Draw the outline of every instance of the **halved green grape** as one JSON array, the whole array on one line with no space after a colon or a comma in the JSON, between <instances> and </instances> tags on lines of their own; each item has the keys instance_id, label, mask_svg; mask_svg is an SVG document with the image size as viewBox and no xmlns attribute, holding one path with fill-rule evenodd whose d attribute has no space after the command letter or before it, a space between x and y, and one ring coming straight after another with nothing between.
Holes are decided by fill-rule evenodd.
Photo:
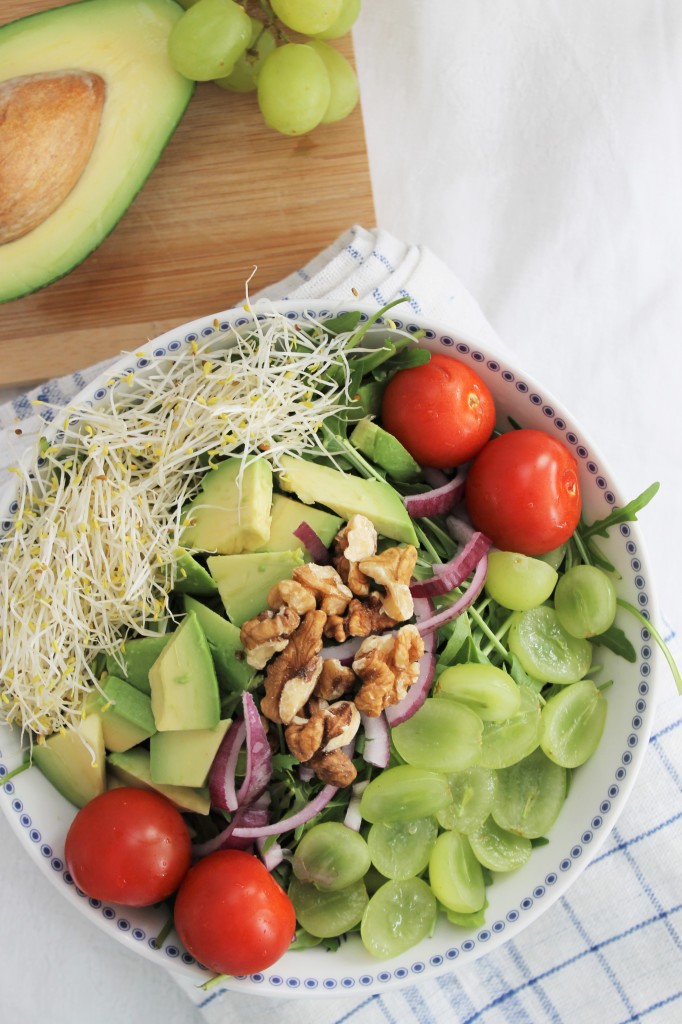
<instances>
[{"instance_id":1,"label":"halved green grape","mask_svg":"<svg viewBox=\"0 0 682 1024\"><path fill-rule=\"evenodd\" d=\"M272 9L279 19L288 27L304 35L312 36L328 29L336 22L342 11L342 0L271 0Z\"/></svg>"},{"instance_id":2,"label":"halved green grape","mask_svg":"<svg viewBox=\"0 0 682 1024\"><path fill-rule=\"evenodd\" d=\"M278 47L267 56L261 66L257 84L258 102L263 117L267 125L280 133L293 136L307 133L320 124L328 108L331 96L331 87L324 60L307 44L290 43Z\"/></svg>"},{"instance_id":3,"label":"halved green grape","mask_svg":"<svg viewBox=\"0 0 682 1024\"><path fill-rule=\"evenodd\" d=\"M565 557L567 548L567 544L563 543L556 548L543 554L536 556L539 559L548 563L553 569L558 570Z\"/></svg>"},{"instance_id":4,"label":"halved green grape","mask_svg":"<svg viewBox=\"0 0 682 1024\"><path fill-rule=\"evenodd\" d=\"M492 808L495 793L496 777L492 770L477 765L449 775L448 780L452 796L452 803L437 812L436 819L442 828L467 834L479 828L488 817Z\"/></svg>"},{"instance_id":5,"label":"halved green grape","mask_svg":"<svg viewBox=\"0 0 682 1024\"><path fill-rule=\"evenodd\" d=\"M370 853L367 843L359 833L339 822L324 822L314 826L302 836L292 859L292 869L297 878L301 881L313 884L321 891L335 891L346 887L362 878L370 867Z\"/></svg>"},{"instance_id":6,"label":"halved green grape","mask_svg":"<svg viewBox=\"0 0 682 1024\"><path fill-rule=\"evenodd\" d=\"M539 747L520 762L498 771L496 791L492 814L495 821L502 829L532 839L547 835L555 821L566 798L566 770L549 759Z\"/></svg>"},{"instance_id":7,"label":"halved green grape","mask_svg":"<svg viewBox=\"0 0 682 1024\"><path fill-rule=\"evenodd\" d=\"M510 718L519 710L521 698L519 687L508 673L490 664L462 663L447 668L438 678L434 691L436 696L454 699L470 708L484 721L501 721Z\"/></svg>"},{"instance_id":8,"label":"halved green grape","mask_svg":"<svg viewBox=\"0 0 682 1024\"><path fill-rule=\"evenodd\" d=\"M508 767L525 757L539 746L542 731L541 714L542 701L538 692L530 686L519 684L520 706L516 714L504 722L486 722L484 726L479 764L490 769L498 769Z\"/></svg>"},{"instance_id":9,"label":"halved green grape","mask_svg":"<svg viewBox=\"0 0 682 1024\"><path fill-rule=\"evenodd\" d=\"M429 879L432 890L437 899L447 908L458 913L470 914L480 910L485 902L485 884L481 865L474 854L467 836L451 831L446 831L439 836L432 851L429 863Z\"/></svg>"},{"instance_id":10,"label":"halved green grape","mask_svg":"<svg viewBox=\"0 0 682 1024\"><path fill-rule=\"evenodd\" d=\"M564 630L574 637L581 638L594 637L606 631L613 623L615 618L617 596L615 587L610 577L599 568L587 564L573 566L560 579L556 589L554 605L558 619Z\"/></svg>"},{"instance_id":11,"label":"halved green grape","mask_svg":"<svg viewBox=\"0 0 682 1024\"><path fill-rule=\"evenodd\" d=\"M361 0L342 0L341 9L339 14L335 21L326 29L320 32L312 33L316 38L325 40L332 39L337 39L348 33L359 16L361 4Z\"/></svg>"},{"instance_id":12,"label":"halved green grape","mask_svg":"<svg viewBox=\"0 0 682 1024\"><path fill-rule=\"evenodd\" d=\"M489 817L482 827L468 836L473 851L476 857L483 866L494 872L507 872L515 870L525 864L531 855L532 847L530 839L512 833L500 828L493 818Z\"/></svg>"},{"instance_id":13,"label":"halved green grape","mask_svg":"<svg viewBox=\"0 0 682 1024\"><path fill-rule=\"evenodd\" d=\"M586 762L596 750L603 734L607 712L607 701L603 694L591 680L582 680L567 686L549 698L542 711L542 734L540 744L546 755L554 762L566 768L574 768Z\"/></svg>"},{"instance_id":14,"label":"halved green grape","mask_svg":"<svg viewBox=\"0 0 682 1024\"><path fill-rule=\"evenodd\" d=\"M486 577L485 588L490 597L505 608L518 611L523 611L540 606L549 598L557 583L558 573L545 560L513 552L503 551L491 551L488 556L488 569Z\"/></svg>"},{"instance_id":15,"label":"halved green grape","mask_svg":"<svg viewBox=\"0 0 682 1024\"><path fill-rule=\"evenodd\" d=\"M174 25L168 40L168 51L170 60L176 70L187 78L197 81L208 81L228 75L232 70L236 61L245 50L251 37L251 20L242 8L231 0L199 0L183 13Z\"/></svg>"},{"instance_id":16,"label":"halved green grape","mask_svg":"<svg viewBox=\"0 0 682 1024\"><path fill-rule=\"evenodd\" d=\"M251 38L247 48L235 62L232 72L228 76L214 80L216 85L228 91L242 93L252 92L256 90L258 78L263 62L276 47L276 41L272 31L257 19L251 17Z\"/></svg>"},{"instance_id":17,"label":"halved green grape","mask_svg":"<svg viewBox=\"0 0 682 1024\"><path fill-rule=\"evenodd\" d=\"M343 889L323 892L311 884L302 882L293 875L287 892L294 908L298 922L311 935L322 938L328 938L341 935L360 923L369 899L364 883L360 880Z\"/></svg>"},{"instance_id":18,"label":"halved green grape","mask_svg":"<svg viewBox=\"0 0 682 1024\"><path fill-rule=\"evenodd\" d=\"M364 946L371 955L383 959L401 954L432 933L437 918L438 910L436 900L427 883L417 877L405 880L390 880L378 889L370 899L363 915L361 926L361 938Z\"/></svg>"},{"instance_id":19,"label":"halved green grape","mask_svg":"<svg viewBox=\"0 0 682 1024\"><path fill-rule=\"evenodd\" d=\"M380 873L390 879L405 880L420 874L428 865L430 853L438 833L437 822L431 817L402 822L378 822L372 825L367 836L367 844L372 863Z\"/></svg>"},{"instance_id":20,"label":"halved green grape","mask_svg":"<svg viewBox=\"0 0 682 1024\"><path fill-rule=\"evenodd\" d=\"M449 804L452 798L446 775L428 771L408 765L399 765L383 771L372 780L362 793L360 811L363 818L371 823L382 821L410 821L422 816L430 816Z\"/></svg>"},{"instance_id":21,"label":"halved green grape","mask_svg":"<svg viewBox=\"0 0 682 1024\"><path fill-rule=\"evenodd\" d=\"M359 89L357 77L353 68L347 59L338 51L324 42L314 40L306 44L320 56L324 63L329 77L331 92L329 103L322 120L323 124L334 123L347 117L356 106L359 98Z\"/></svg>"},{"instance_id":22,"label":"halved green grape","mask_svg":"<svg viewBox=\"0 0 682 1024\"><path fill-rule=\"evenodd\" d=\"M392 739L399 754L407 763L418 768L448 773L466 768L477 761L480 753L483 725L481 718L467 706L452 699L428 698L413 716L392 729Z\"/></svg>"},{"instance_id":23,"label":"halved green grape","mask_svg":"<svg viewBox=\"0 0 682 1024\"><path fill-rule=\"evenodd\" d=\"M583 677L589 669L592 661L592 646L589 641L571 636L562 626L554 609L545 606L518 613L508 635L509 650L517 656L524 670L534 678L548 682L562 684L573 682Z\"/></svg>"}]
</instances>

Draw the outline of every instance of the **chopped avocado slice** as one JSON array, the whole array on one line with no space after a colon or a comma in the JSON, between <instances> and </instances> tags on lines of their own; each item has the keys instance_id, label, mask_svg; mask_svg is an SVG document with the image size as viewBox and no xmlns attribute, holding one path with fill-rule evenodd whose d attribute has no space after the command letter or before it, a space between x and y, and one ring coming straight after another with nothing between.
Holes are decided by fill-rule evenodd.
<instances>
[{"instance_id":1,"label":"chopped avocado slice","mask_svg":"<svg viewBox=\"0 0 682 1024\"><path fill-rule=\"evenodd\" d=\"M244 466L240 458L227 458L203 476L201 491L183 512L186 525L181 534L182 547L221 554L231 554L254 550L267 544L270 531L270 512L272 500L272 469L267 461L259 459Z\"/></svg>"},{"instance_id":2,"label":"chopped avocado slice","mask_svg":"<svg viewBox=\"0 0 682 1024\"><path fill-rule=\"evenodd\" d=\"M334 538L343 525L343 519L321 509L317 509L280 494L274 494L272 504L270 538L264 549L270 551L286 551L300 548L306 560L310 558L302 542L293 534L303 521L307 522L328 548L331 544Z\"/></svg>"},{"instance_id":3,"label":"chopped avocado slice","mask_svg":"<svg viewBox=\"0 0 682 1024\"><path fill-rule=\"evenodd\" d=\"M110 674L124 679L143 693L150 694L149 671L163 650L170 639L171 633L156 636L142 637L125 641L120 648L120 661L112 654L107 655L105 665L106 669Z\"/></svg>"},{"instance_id":4,"label":"chopped avocado slice","mask_svg":"<svg viewBox=\"0 0 682 1024\"><path fill-rule=\"evenodd\" d=\"M81 173L64 199L30 230L0 245L0 302L15 299L60 278L82 262L110 233L148 178L189 103L195 84L176 72L168 59L167 44L170 31L183 10L172 0L85 0L36 13L0 27L0 77L4 82L29 76L73 72L89 73L104 83L104 97L93 147Z\"/></svg>"},{"instance_id":5,"label":"chopped avocado slice","mask_svg":"<svg viewBox=\"0 0 682 1024\"><path fill-rule=\"evenodd\" d=\"M157 732L150 740L150 767L151 777L154 783L194 787L204 787L207 783L209 771L224 736L231 723L231 719L223 719L214 729L198 730L187 730L171 732Z\"/></svg>"},{"instance_id":6,"label":"chopped avocado slice","mask_svg":"<svg viewBox=\"0 0 682 1024\"><path fill-rule=\"evenodd\" d=\"M301 550L252 553L235 555L213 556L208 559L209 570L217 582L222 602L229 618L237 627L267 608L267 595L272 586L282 580L291 578L295 567L305 562Z\"/></svg>"},{"instance_id":7,"label":"chopped avocado slice","mask_svg":"<svg viewBox=\"0 0 682 1024\"><path fill-rule=\"evenodd\" d=\"M418 540L410 517L398 492L386 482L343 473L334 468L286 455L281 457L281 472L278 480L283 490L295 493L299 499L307 504L317 503L331 509L346 520L355 514L362 514L372 521L378 533L382 536L418 546Z\"/></svg>"},{"instance_id":8,"label":"chopped avocado slice","mask_svg":"<svg viewBox=\"0 0 682 1024\"><path fill-rule=\"evenodd\" d=\"M79 809L106 789L104 736L99 715L87 715L77 729L53 734L41 744L35 744L32 751L33 762L58 791Z\"/></svg>"},{"instance_id":9,"label":"chopped avocado slice","mask_svg":"<svg viewBox=\"0 0 682 1024\"><path fill-rule=\"evenodd\" d=\"M240 693L250 688L257 671L249 666L246 660L238 626L189 595L185 595L183 600L185 612L194 612L203 630L210 648L220 688L225 691Z\"/></svg>"},{"instance_id":10,"label":"chopped avocado slice","mask_svg":"<svg viewBox=\"0 0 682 1024\"><path fill-rule=\"evenodd\" d=\"M365 417L357 423L350 436L351 443L375 463L383 468L394 480L411 482L420 476L421 470L419 465L396 437Z\"/></svg>"},{"instance_id":11,"label":"chopped avocado slice","mask_svg":"<svg viewBox=\"0 0 682 1024\"><path fill-rule=\"evenodd\" d=\"M220 699L217 678L208 642L196 616L193 612L189 612L175 631L171 633L169 641L150 670L151 706L157 730L170 730L214 728L220 720Z\"/></svg>"},{"instance_id":12,"label":"chopped avocado slice","mask_svg":"<svg viewBox=\"0 0 682 1024\"><path fill-rule=\"evenodd\" d=\"M109 675L101 684L102 692L93 691L86 700L87 713L97 713L101 719L105 747L108 751L119 752L127 750L152 736L157 731L151 708L151 699L129 683L113 675Z\"/></svg>"},{"instance_id":13,"label":"chopped avocado slice","mask_svg":"<svg viewBox=\"0 0 682 1024\"><path fill-rule=\"evenodd\" d=\"M114 778L125 784L138 788L155 790L167 797L181 811L208 814L210 810L210 797L207 789L184 786L167 785L154 782L151 775L150 752L142 747L137 747L124 752L108 754L106 761L107 767Z\"/></svg>"},{"instance_id":14,"label":"chopped avocado slice","mask_svg":"<svg viewBox=\"0 0 682 1024\"><path fill-rule=\"evenodd\" d=\"M209 595L217 593L217 587L214 580L205 568L188 552L184 551L177 558L175 578L173 586L174 591L185 594Z\"/></svg>"}]
</instances>

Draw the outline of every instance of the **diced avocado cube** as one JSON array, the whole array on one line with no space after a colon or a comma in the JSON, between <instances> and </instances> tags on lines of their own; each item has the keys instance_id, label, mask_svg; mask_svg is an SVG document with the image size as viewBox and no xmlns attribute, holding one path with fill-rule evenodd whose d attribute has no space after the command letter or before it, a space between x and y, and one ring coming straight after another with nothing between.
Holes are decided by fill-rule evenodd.
<instances>
[{"instance_id":1,"label":"diced avocado cube","mask_svg":"<svg viewBox=\"0 0 682 1024\"><path fill-rule=\"evenodd\" d=\"M301 550L278 552L265 552L209 557L208 562L209 570L217 582L221 599L230 620L238 627L267 608L267 595L273 584L291 578L295 567L305 562Z\"/></svg>"},{"instance_id":2,"label":"diced avocado cube","mask_svg":"<svg viewBox=\"0 0 682 1024\"><path fill-rule=\"evenodd\" d=\"M93 690L86 702L88 713L97 713L101 720L105 747L108 751L119 752L127 750L152 736L157 731L151 708L151 699L127 682L111 674L101 682L102 693Z\"/></svg>"},{"instance_id":3,"label":"diced avocado cube","mask_svg":"<svg viewBox=\"0 0 682 1024\"><path fill-rule=\"evenodd\" d=\"M150 670L151 706L157 730L199 729L216 727L220 719L220 699L217 678L208 642L196 616L193 612L189 612L175 631L171 633L168 643Z\"/></svg>"},{"instance_id":4,"label":"diced avocado cube","mask_svg":"<svg viewBox=\"0 0 682 1024\"><path fill-rule=\"evenodd\" d=\"M99 715L87 715L76 730L67 729L62 733L55 733L40 744L34 744L32 752L33 762L58 791L69 801L79 808L104 791L106 787L104 738Z\"/></svg>"},{"instance_id":5,"label":"diced avocado cube","mask_svg":"<svg viewBox=\"0 0 682 1024\"><path fill-rule=\"evenodd\" d=\"M204 787L207 783L209 771L224 735L231 723L231 719L224 719L214 729L200 730L188 730L169 732L157 732L150 740L150 772L153 783L194 787Z\"/></svg>"},{"instance_id":6,"label":"diced avocado cube","mask_svg":"<svg viewBox=\"0 0 682 1024\"><path fill-rule=\"evenodd\" d=\"M217 587L214 580L205 568L188 551L183 551L177 558L175 577L173 587L175 592L200 595L210 595L217 592Z\"/></svg>"},{"instance_id":7,"label":"diced avocado cube","mask_svg":"<svg viewBox=\"0 0 682 1024\"><path fill-rule=\"evenodd\" d=\"M137 689L146 694L150 694L149 671L151 667L158 658L168 642L171 634L164 634L157 636L147 636L125 641L121 646L118 658L109 653L106 658L106 669L110 674L124 679Z\"/></svg>"},{"instance_id":8,"label":"diced avocado cube","mask_svg":"<svg viewBox=\"0 0 682 1024\"><path fill-rule=\"evenodd\" d=\"M372 521L378 533L382 536L418 546L418 542L414 527L401 497L391 485L384 481L361 478L321 464L286 455L281 458L280 486L287 492L294 492L300 500L308 504L318 503L330 509L347 520L355 514L362 514Z\"/></svg>"},{"instance_id":9,"label":"diced avocado cube","mask_svg":"<svg viewBox=\"0 0 682 1024\"><path fill-rule=\"evenodd\" d=\"M220 688L225 691L240 693L250 688L257 671L248 664L240 636L240 629L235 624L192 597L185 595L183 602L185 610L194 612L203 630L210 648Z\"/></svg>"},{"instance_id":10,"label":"diced avocado cube","mask_svg":"<svg viewBox=\"0 0 682 1024\"><path fill-rule=\"evenodd\" d=\"M287 551L300 548L306 560L310 558L301 540L293 534L294 532L305 520L320 538L326 547L330 546L334 538L344 524L342 519L323 510L315 508L279 494L273 494L270 538L264 549L270 551Z\"/></svg>"},{"instance_id":11,"label":"diced avocado cube","mask_svg":"<svg viewBox=\"0 0 682 1024\"><path fill-rule=\"evenodd\" d=\"M200 492L184 512L185 528L181 531L180 546L200 551L230 554L256 550L267 543L270 530L270 511L272 499L272 470L266 459L259 459L243 467L242 460L237 458L227 458L205 474Z\"/></svg>"},{"instance_id":12,"label":"diced avocado cube","mask_svg":"<svg viewBox=\"0 0 682 1024\"><path fill-rule=\"evenodd\" d=\"M181 811L208 814L210 810L210 797L207 789L184 786L175 786L156 783L151 779L150 752L140 746L124 752L109 754L106 760L109 771L114 778L124 784L138 788L155 790L168 798Z\"/></svg>"},{"instance_id":13,"label":"diced avocado cube","mask_svg":"<svg viewBox=\"0 0 682 1024\"><path fill-rule=\"evenodd\" d=\"M419 465L396 437L372 421L366 418L359 421L350 435L350 442L377 465L382 467L394 479L400 481L412 481L420 477L421 469Z\"/></svg>"}]
</instances>

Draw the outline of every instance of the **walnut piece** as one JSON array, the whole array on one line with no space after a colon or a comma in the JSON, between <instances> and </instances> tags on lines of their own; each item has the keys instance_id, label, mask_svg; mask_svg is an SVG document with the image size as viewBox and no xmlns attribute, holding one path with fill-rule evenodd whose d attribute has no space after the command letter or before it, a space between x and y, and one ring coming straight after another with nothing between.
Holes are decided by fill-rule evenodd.
<instances>
[{"instance_id":1,"label":"walnut piece","mask_svg":"<svg viewBox=\"0 0 682 1024\"><path fill-rule=\"evenodd\" d=\"M317 682L314 692L315 697L331 702L341 697L351 689L355 682L355 674L350 667L342 665L338 659L330 658L325 659L321 674Z\"/></svg>"},{"instance_id":2,"label":"walnut piece","mask_svg":"<svg viewBox=\"0 0 682 1024\"><path fill-rule=\"evenodd\" d=\"M324 734L322 748L323 752L327 752L347 746L354 738L359 728L361 721L359 710L352 700L341 700L333 703L321 712L324 724Z\"/></svg>"},{"instance_id":3,"label":"walnut piece","mask_svg":"<svg viewBox=\"0 0 682 1024\"><path fill-rule=\"evenodd\" d=\"M303 615L309 611L315 610L316 606L315 595L309 590L294 579L282 581L274 585L270 590L267 597L268 608L277 609L287 607L296 611L299 615Z\"/></svg>"},{"instance_id":4,"label":"walnut piece","mask_svg":"<svg viewBox=\"0 0 682 1024\"><path fill-rule=\"evenodd\" d=\"M361 560L359 564L360 570L373 580L386 588L387 593L383 603L383 611L398 621L405 621L412 616L414 610L413 599L408 586L417 560L417 550L412 544L404 547L396 547L387 549L380 554Z\"/></svg>"},{"instance_id":5,"label":"walnut piece","mask_svg":"<svg viewBox=\"0 0 682 1024\"><path fill-rule=\"evenodd\" d=\"M419 661L424 652L424 643L415 625L408 625L400 628L396 633L383 636L370 636L362 643L353 662L353 670L362 680L362 686L354 699L358 710L371 717L377 717L386 707L396 704L404 697L419 675Z\"/></svg>"},{"instance_id":6,"label":"walnut piece","mask_svg":"<svg viewBox=\"0 0 682 1024\"><path fill-rule=\"evenodd\" d=\"M322 715L314 715L313 717L302 722L295 721L288 725L285 731L285 739L291 754L303 763L307 762L313 755L319 751L324 739L324 720Z\"/></svg>"},{"instance_id":7,"label":"walnut piece","mask_svg":"<svg viewBox=\"0 0 682 1024\"><path fill-rule=\"evenodd\" d=\"M384 596L377 591L372 591L366 601L355 599L350 603L345 620L345 627L348 636L365 637L391 629L397 624L397 620L386 614L384 607Z\"/></svg>"},{"instance_id":8,"label":"walnut piece","mask_svg":"<svg viewBox=\"0 0 682 1024\"><path fill-rule=\"evenodd\" d=\"M307 762L319 779L327 784L336 786L340 788L352 784L357 776L357 771L350 758L340 748L329 752L318 752Z\"/></svg>"},{"instance_id":9,"label":"walnut piece","mask_svg":"<svg viewBox=\"0 0 682 1024\"><path fill-rule=\"evenodd\" d=\"M370 520L359 513L350 518L347 525L337 534L334 543L335 556L334 564L342 579L356 597L363 597L370 593L370 583L368 578L359 568L358 563L361 559L373 556L377 548L377 532Z\"/></svg>"},{"instance_id":10,"label":"walnut piece","mask_svg":"<svg viewBox=\"0 0 682 1024\"><path fill-rule=\"evenodd\" d=\"M280 612L265 611L244 623L240 632L240 639L245 650L247 663L253 668L262 669L271 658L287 646L290 636L299 625L301 616L294 609L284 608Z\"/></svg>"},{"instance_id":11,"label":"walnut piece","mask_svg":"<svg viewBox=\"0 0 682 1024\"><path fill-rule=\"evenodd\" d=\"M260 711L274 723L280 723L284 721L280 705L287 683L293 683L287 695L284 709L288 721L292 720L311 694L322 670L322 659L318 657L322 646L322 635L326 617L324 612L317 610L307 613L291 636L287 645L268 665L264 680L265 694L261 702ZM298 707L291 711L292 706L302 694L305 694Z\"/></svg>"},{"instance_id":12,"label":"walnut piece","mask_svg":"<svg viewBox=\"0 0 682 1024\"><path fill-rule=\"evenodd\" d=\"M332 565L319 565L312 563L307 563L295 568L293 572L294 580L312 593L315 597L320 609L327 615L342 615L346 609L353 596L351 591L344 583L337 571Z\"/></svg>"}]
</instances>

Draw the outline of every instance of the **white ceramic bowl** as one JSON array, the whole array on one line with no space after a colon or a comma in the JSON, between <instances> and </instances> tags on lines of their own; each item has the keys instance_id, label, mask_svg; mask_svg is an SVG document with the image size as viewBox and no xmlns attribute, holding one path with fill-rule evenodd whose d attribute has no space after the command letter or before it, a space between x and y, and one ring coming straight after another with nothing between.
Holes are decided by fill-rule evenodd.
<instances>
[{"instance_id":1,"label":"white ceramic bowl","mask_svg":"<svg viewBox=\"0 0 682 1024\"><path fill-rule=\"evenodd\" d=\"M595 755L575 773L569 795L546 845L535 848L527 865L510 875L498 875L489 890L485 927L469 931L440 923L432 937L395 959L381 961L370 958L354 935L334 955L319 948L287 954L271 968L254 976L230 979L229 988L267 996L331 995L344 991L373 993L447 971L493 950L529 926L571 886L607 838L627 800L644 757L653 718L657 656L648 633L631 616L619 611L617 621L635 645L638 658L633 665L604 651L601 679L614 678L616 684L607 691L609 708L604 736ZM202 984L211 977L185 950L172 932L157 950L154 939L167 921L164 909L133 909L89 899L75 887L63 861L64 840L75 811L34 767L1 787L0 806L31 859L73 905L92 921L130 949ZM586 520L604 517L616 505L623 505L635 495L621 495L597 447L552 395L511 362L491 355L474 341L414 315L406 306L390 310L395 326L409 332L426 331L422 344L471 364L489 385L496 401L499 427L508 429L507 415L526 427L539 428L561 439L573 453L579 465ZM251 320L242 307L195 320L159 337L133 355L124 356L107 373L82 392L77 401L90 405L100 403L113 386L125 401L130 374L142 374L152 361L172 358L195 341L216 336L229 327L246 325ZM643 541L635 524L625 524L613 530L601 546L621 575L618 594L654 617ZM7 774L23 760L18 735L5 726L0 727L0 773ZM275 308L293 320L312 316L322 320L349 307L279 302ZM10 529L16 505L0 509L0 537Z\"/></svg>"}]
</instances>

